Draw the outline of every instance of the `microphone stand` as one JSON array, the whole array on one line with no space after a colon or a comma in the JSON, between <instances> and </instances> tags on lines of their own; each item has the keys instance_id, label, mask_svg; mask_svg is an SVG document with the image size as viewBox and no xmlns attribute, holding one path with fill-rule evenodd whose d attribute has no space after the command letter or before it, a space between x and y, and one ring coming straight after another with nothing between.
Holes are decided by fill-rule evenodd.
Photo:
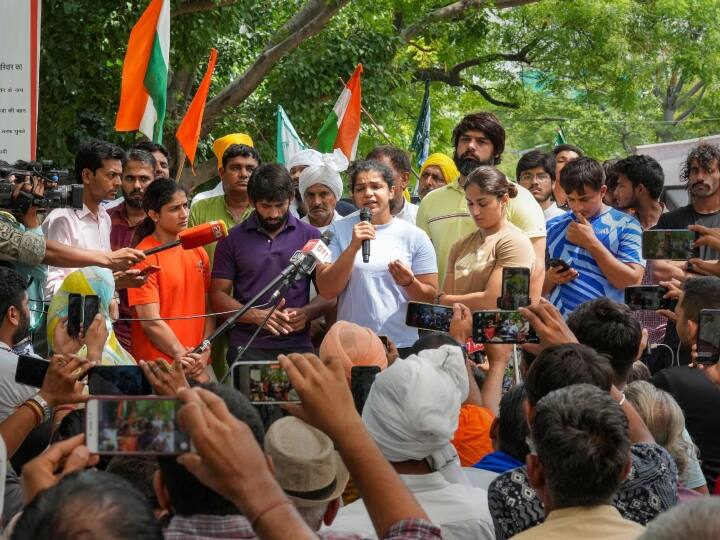
<instances>
[{"instance_id":1,"label":"microphone stand","mask_svg":"<svg viewBox=\"0 0 720 540\"><path fill-rule=\"evenodd\" d=\"M290 265L286 268L260 291L220 325L215 331L191 351L193 353L202 353L206 351L210 348L212 341L230 329L236 322L241 317L251 309L258 301L263 296L272 289L276 289L271 298L270 303L275 302L275 305L268 316L269 317L279 301L282 289L286 287L300 269L300 264L295 265ZM241 349L246 349L249 343ZM258 329L262 328L261 325Z\"/></svg>"}]
</instances>

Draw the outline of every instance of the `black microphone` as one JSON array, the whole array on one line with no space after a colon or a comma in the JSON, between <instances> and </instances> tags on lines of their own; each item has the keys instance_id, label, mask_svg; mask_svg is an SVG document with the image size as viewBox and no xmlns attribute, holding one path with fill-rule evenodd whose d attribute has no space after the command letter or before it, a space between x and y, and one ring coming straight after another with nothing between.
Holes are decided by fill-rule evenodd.
<instances>
[{"instance_id":1,"label":"black microphone","mask_svg":"<svg viewBox=\"0 0 720 540\"><path fill-rule=\"evenodd\" d=\"M362 255L364 263L368 263L370 256L370 240L362 240ZM361 221L370 222L372 218L372 214L370 209L364 206L360 211L359 217Z\"/></svg>"}]
</instances>

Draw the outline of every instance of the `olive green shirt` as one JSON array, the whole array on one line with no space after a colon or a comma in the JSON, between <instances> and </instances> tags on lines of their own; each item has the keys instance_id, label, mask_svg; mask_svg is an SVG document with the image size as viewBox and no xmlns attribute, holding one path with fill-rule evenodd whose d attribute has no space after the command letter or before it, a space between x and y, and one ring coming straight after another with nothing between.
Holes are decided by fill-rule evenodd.
<instances>
[{"instance_id":1,"label":"olive green shirt","mask_svg":"<svg viewBox=\"0 0 720 540\"><path fill-rule=\"evenodd\" d=\"M227 205L224 195L221 195L200 200L192 205L189 218L189 225L190 227L211 221L221 220L225 222L228 231L236 225L244 221L253 211L252 205L248 207L239 220L234 218ZM212 267L217 242L214 242L204 247L208 254L211 266Z\"/></svg>"}]
</instances>

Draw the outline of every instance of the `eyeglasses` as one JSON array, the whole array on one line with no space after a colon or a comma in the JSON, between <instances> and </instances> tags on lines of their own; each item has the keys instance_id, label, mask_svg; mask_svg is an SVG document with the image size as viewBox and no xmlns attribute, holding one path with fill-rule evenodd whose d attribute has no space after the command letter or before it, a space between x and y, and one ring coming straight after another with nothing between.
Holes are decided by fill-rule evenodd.
<instances>
[{"instance_id":1,"label":"eyeglasses","mask_svg":"<svg viewBox=\"0 0 720 540\"><path fill-rule=\"evenodd\" d=\"M535 179L546 181L551 179L551 176L547 173L539 173L535 174L531 173L524 173L519 176L520 181L532 181Z\"/></svg>"}]
</instances>

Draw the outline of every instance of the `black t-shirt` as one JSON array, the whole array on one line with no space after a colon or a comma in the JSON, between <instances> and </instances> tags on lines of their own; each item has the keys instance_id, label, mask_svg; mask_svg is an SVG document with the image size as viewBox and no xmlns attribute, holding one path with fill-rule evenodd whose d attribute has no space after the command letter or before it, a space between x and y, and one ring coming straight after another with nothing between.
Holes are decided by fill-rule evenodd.
<instances>
[{"instance_id":1,"label":"black t-shirt","mask_svg":"<svg viewBox=\"0 0 720 540\"><path fill-rule=\"evenodd\" d=\"M674 397L684 412L687 429L700 452L701 466L711 493L714 488L716 480L720 474L720 414L720 389L707 376L697 369L685 367L663 369L650 380L655 386L668 392Z\"/></svg>"},{"instance_id":2,"label":"black t-shirt","mask_svg":"<svg viewBox=\"0 0 720 540\"><path fill-rule=\"evenodd\" d=\"M720 228L720 211L707 214L701 214L696 212L691 204L661 215L656 225L651 229L676 229L685 230L690 225L696 224L712 228ZM704 246L700 247L700 258L704 260L713 260L720 259L720 253L715 249Z\"/></svg>"}]
</instances>

